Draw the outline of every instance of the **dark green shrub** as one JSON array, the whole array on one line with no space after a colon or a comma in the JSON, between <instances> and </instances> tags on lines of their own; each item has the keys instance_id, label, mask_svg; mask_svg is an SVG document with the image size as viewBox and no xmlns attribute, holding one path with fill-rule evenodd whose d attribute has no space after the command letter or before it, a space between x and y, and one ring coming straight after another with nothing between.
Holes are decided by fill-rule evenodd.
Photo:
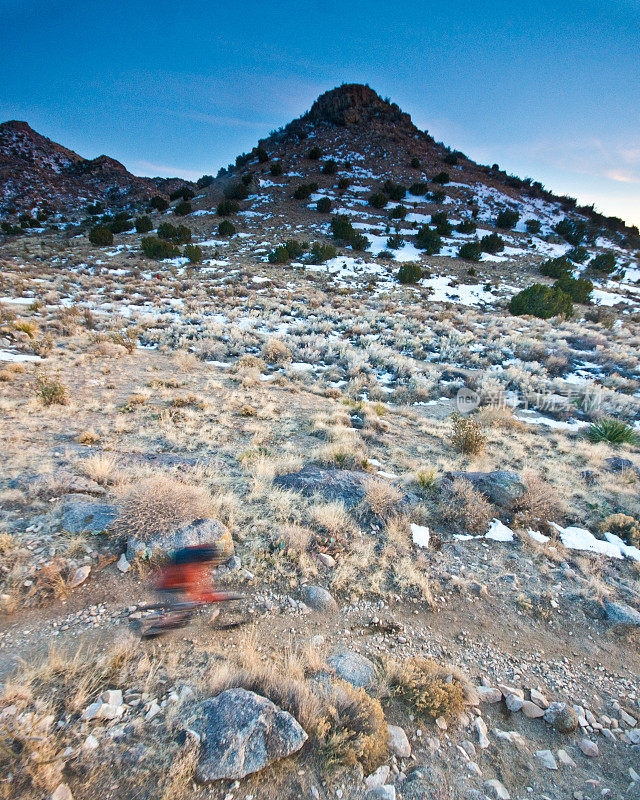
<instances>
[{"instance_id":1,"label":"dark green shrub","mask_svg":"<svg viewBox=\"0 0 640 800\"><path fill-rule=\"evenodd\" d=\"M193 209L190 202L186 201L182 201L176 205L174 209L174 213L179 216L184 216L192 213Z\"/></svg>"},{"instance_id":2,"label":"dark green shrub","mask_svg":"<svg viewBox=\"0 0 640 800\"><path fill-rule=\"evenodd\" d=\"M450 182L450 176L448 172L442 171L436 175L432 178L432 182L444 185Z\"/></svg>"},{"instance_id":3,"label":"dark green shrub","mask_svg":"<svg viewBox=\"0 0 640 800\"><path fill-rule=\"evenodd\" d=\"M410 164L412 168L416 169L420 168L421 163L419 158L415 155L411 160Z\"/></svg>"},{"instance_id":4,"label":"dark green shrub","mask_svg":"<svg viewBox=\"0 0 640 800\"><path fill-rule=\"evenodd\" d=\"M213 183L214 179L213 175L204 175L196 181L196 185L200 188L205 188L209 186Z\"/></svg>"},{"instance_id":5,"label":"dark green shrub","mask_svg":"<svg viewBox=\"0 0 640 800\"><path fill-rule=\"evenodd\" d=\"M150 207L159 211L160 212L164 212L169 208L169 204L167 200L163 197L159 195L156 195L151 198L150 203Z\"/></svg>"},{"instance_id":6,"label":"dark green shrub","mask_svg":"<svg viewBox=\"0 0 640 800\"><path fill-rule=\"evenodd\" d=\"M86 207L86 213L91 216L99 215L104 214L105 210L103 203L97 202L93 204Z\"/></svg>"},{"instance_id":7,"label":"dark green shrub","mask_svg":"<svg viewBox=\"0 0 640 800\"><path fill-rule=\"evenodd\" d=\"M187 187L181 187L170 194L169 196L171 201L181 198L186 201L187 201L195 197L195 193L191 189Z\"/></svg>"},{"instance_id":8,"label":"dark green shrub","mask_svg":"<svg viewBox=\"0 0 640 800\"><path fill-rule=\"evenodd\" d=\"M153 236L151 237L143 237L141 242L143 252L148 258L156 260L161 260L175 257L180 255L180 250L170 242Z\"/></svg>"},{"instance_id":9,"label":"dark green shrub","mask_svg":"<svg viewBox=\"0 0 640 800\"><path fill-rule=\"evenodd\" d=\"M534 284L516 295L510 300L509 311L514 315L530 315L545 319L557 316L571 316L573 312L573 304L570 296L561 290L559 286L548 287L541 284Z\"/></svg>"},{"instance_id":10,"label":"dark green shrub","mask_svg":"<svg viewBox=\"0 0 640 800\"><path fill-rule=\"evenodd\" d=\"M368 239L364 234L355 232L349 241L349 243L354 250L359 251L364 251L368 248L370 243Z\"/></svg>"},{"instance_id":11,"label":"dark green shrub","mask_svg":"<svg viewBox=\"0 0 640 800\"><path fill-rule=\"evenodd\" d=\"M142 234L147 233L153 229L153 224L151 219L147 216L143 216L135 218L135 227L137 232Z\"/></svg>"},{"instance_id":12,"label":"dark green shrub","mask_svg":"<svg viewBox=\"0 0 640 800\"><path fill-rule=\"evenodd\" d=\"M287 263L293 259L299 260L302 257L306 249L306 245L295 240L290 240L277 248L269 254L268 259L271 263Z\"/></svg>"},{"instance_id":13,"label":"dark green shrub","mask_svg":"<svg viewBox=\"0 0 640 800\"><path fill-rule=\"evenodd\" d=\"M447 217L447 212L437 212L431 216L431 224L435 225L436 232L441 236L450 236L453 230L453 228Z\"/></svg>"},{"instance_id":14,"label":"dark green shrub","mask_svg":"<svg viewBox=\"0 0 640 800\"><path fill-rule=\"evenodd\" d=\"M322 174L329 175L334 175L338 170L338 165L336 161L332 159L330 159L323 163L322 170Z\"/></svg>"},{"instance_id":15,"label":"dark green shrub","mask_svg":"<svg viewBox=\"0 0 640 800\"><path fill-rule=\"evenodd\" d=\"M541 230L541 222L537 219L530 219L525 222L525 226L528 233L533 234L539 234Z\"/></svg>"},{"instance_id":16,"label":"dark green shrub","mask_svg":"<svg viewBox=\"0 0 640 800\"><path fill-rule=\"evenodd\" d=\"M273 162L270 166L270 172L272 176L278 176L282 175L283 171L283 165L279 162Z\"/></svg>"},{"instance_id":17,"label":"dark green shrub","mask_svg":"<svg viewBox=\"0 0 640 800\"><path fill-rule=\"evenodd\" d=\"M444 163L451 166L457 166L459 158L457 152L453 152L446 155L444 159Z\"/></svg>"},{"instance_id":18,"label":"dark green shrub","mask_svg":"<svg viewBox=\"0 0 640 800\"><path fill-rule=\"evenodd\" d=\"M298 186L295 190L293 195L294 199L300 200L304 200L309 198L312 194L318 190L318 183L311 183L309 184L302 184Z\"/></svg>"},{"instance_id":19,"label":"dark green shrub","mask_svg":"<svg viewBox=\"0 0 640 800\"><path fill-rule=\"evenodd\" d=\"M112 233L116 234L132 230L134 226L133 222L126 213L123 212L116 215L110 224L109 227Z\"/></svg>"},{"instance_id":20,"label":"dark green shrub","mask_svg":"<svg viewBox=\"0 0 640 800\"><path fill-rule=\"evenodd\" d=\"M409 194L416 196L425 196L428 192L428 187L427 183L423 182L414 182L409 189Z\"/></svg>"},{"instance_id":21,"label":"dark green shrub","mask_svg":"<svg viewBox=\"0 0 640 800\"><path fill-rule=\"evenodd\" d=\"M265 163L269 160L269 156L266 150L262 146L258 146L257 151L257 155L259 163Z\"/></svg>"},{"instance_id":22,"label":"dark green shrub","mask_svg":"<svg viewBox=\"0 0 640 800\"><path fill-rule=\"evenodd\" d=\"M309 150L307 154L307 158L311 160L319 160L323 154L322 150L318 146L314 146Z\"/></svg>"},{"instance_id":23,"label":"dark green shrub","mask_svg":"<svg viewBox=\"0 0 640 800\"><path fill-rule=\"evenodd\" d=\"M470 261L477 262L481 261L482 251L478 239L464 243L460 248L458 254L459 258Z\"/></svg>"},{"instance_id":24,"label":"dark green shrub","mask_svg":"<svg viewBox=\"0 0 640 800\"><path fill-rule=\"evenodd\" d=\"M345 177L341 177L338 181L337 185L337 189L339 192L343 192L347 190L351 184L351 180Z\"/></svg>"},{"instance_id":25,"label":"dark green shrub","mask_svg":"<svg viewBox=\"0 0 640 800\"><path fill-rule=\"evenodd\" d=\"M315 242L311 248L309 260L313 264L321 264L336 257L337 255L337 249L331 245L320 242Z\"/></svg>"},{"instance_id":26,"label":"dark green shrub","mask_svg":"<svg viewBox=\"0 0 640 800\"><path fill-rule=\"evenodd\" d=\"M555 231L561 236L570 244L577 246L584 240L587 235L587 227L585 222L581 220L570 220L564 217L555 227Z\"/></svg>"},{"instance_id":27,"label":"dark green shrub","mask_svg":"<svg viewBox=\"0 0 640 800\"><path fill-rule=\"evenodd\" d=\"M571 275L572 269L570 262L564 257L558 257L553 259L550 259L543 263L540 268L540 273L546 276L557 279L564 275Z\"/></svg>"},{"instance_id":28,"label":"dark green shrub","mask_svg":"<svg viewBox=\"0 0 640 800\"><path fill-rule=\"evenodd\" d=\"M447 193L442 190L438 190L431 193L430 198L433 202L438 204L444 202Z\"/></svg>"},{"instance_id":29,"label":"dark green shrub","mask_svg":"<svg viewBox=\"0 0 640 800\"><path fill-rule=\"evenodd\" d=\"M397 250L404 246L405 242L404 238L400 234L396 234L391 236L387 239L386 245L387 249L392 250Z\"/></svg>"},{"instance_id":30,"label":"dark green shrub","mask_svg":"<svg viewBox=\"0 0 640 800\"><path fill-rule=\"evenodd\" d=\"M403 284L416 284L422 277L422 270L420 264L413 262L405 262L400 267L397 274L397 281Z\"/></svg>"},{"instance_id":31,"label":"dark green shrub","mask_svg":"<svg viewBox=\"0 0 640 800\"><path fill-rule=\"evenodd\" d=\"M373 193L369 198L369 203L373 208L381 209L385 207L388 203L388 199L387 195L381 192Z\"/></svg>"},{"instance_id":32,"label":"dark green shrub","mask_svg":"<svg viewBox=\"0 0 640 800\"><path fill-rule=\"evenodd\" d=\"M320 213L330 213L332 209L332 200L328 197L321 197L317 202L317 211Z\"/></svg>"},{"instance_id":33,"label":"dark green shrub","mask_svg":"<svg viewBox=\"0 0 640 800\"><path fill-rule=\"evenodd\" d=\"M405 219L408 212L407 208L402 205L398 205L388 211L388 219L392 220L395 219Z\"/></svg>"},{"instance_id":34,"label":"dark green shrub","mask_svg":"<svg viewBox=\"0 0 640 800\"><path fill-rule=\"evenodd\" d=\"M113 244L113 233L109 228L103 225L99 225L92 228L89 233L89 240L93 245L100 246L109 246Z\"/></svg>"},{"instance_id":35,"label":"dark green shrub","mask_svg":"<svg viewBox=\"0 0 640 800\"><path fill-rule=\"evenodd\" d=\"M504 209L498 213L496 220L496 226L502 229L510 229L514 228L520 218L520 214L518 212L508 209Z\"/></svg>"},{"instance_id":36,"label":"dark green shrub","mask_svg":"<svg viewBox=\"0 0 640 800\"><path fill-rule=\"evenodd\" d=\"M470 234L475 233L477 227L476 224L473 220L467 219L462 221L456 226L455 230L460 233L465 234Z\"/></svg>"},{"instance_id":37,"label":"dark green shrub","mask_svg":"<svg viewBox=\"0 0 640 800\"><path fill-rule=\"evenodd\" d=\"M173 242L175 244L184 244L191 241L191 231L188 227L183 225L175 226L169 223L163 223L158 227L157 236L161 239Z\"/></svg>"},{"instance_id":38,"label":"dark green shrub","mask_svg":"<svg viewBox=\"0 0 640 800\"><path fill-rule=\"evenodd\" d=\"M238 213L240 207L238 203L234 200L223 200L218 204L217 209L217 214L220 216L228 216L233 214Z\"/></svg>"},{"instance_id":39,"label":"dark green shrub","mask_svg":"<svg viewBox=\"0 0 640 800\"><path fill-rule=\"evenodd\" d=\"M575 278L568 274L564 274L559 277L555 285L571 297L574 302L585 304L589 302L591 293L593 289L593 284L589 279L581 278Z\"/></svg>"},{"instance_id":40,"label":"dark green shrub","mask_svg":"<svg viewBox=\"0 0 640 800\"><path fill-rule=\"evenodd\" d=\"M3 221L0 225L2 232L6 235L18 235L22 233L22 229L18 226L13 225L7 221Z\"/></svg>"},{"instance_id":41,"label":"dark green shrub","mask_svg":"<svg viewBox=\"0 0 640 800\"><path fill-rule=\"evenodd\" d=\"M584 263L589 256L589 252L587 250L584 246L578 245L566 253L565 257L571 261L575 263Z\"/></svg>"},{"instance_id":42,"label":"dark green shrub","mask_svg":"<svg viewBox=\"0 0 640 800\"><path fill-rule=\"evenodd\" d=\"M203 252L201 248L197 245L192 244L188 244L184 247L183 254L192 263L197 263L201 261L203 256Z\"/></svg>"},{"instance_id":43,"label":"dark green shrub","mask_svg":"<svg viewBox=\"0 0 640 800\"><path fill-rule=\"evenodd\" d=\"M504 240L496 233L484 236L480 241L480 245L483 252L494 254L504 250Z\"/></svg>"},{"instance_id":44,"label":"dark green shrub","mask_svg":"<svg viewBox=\"0 0 640 800\"><path fill-rule=\"evenodd\" d=\"M387 180L384 185L383 188L384 193L392 200L398 202L404 198L407 190L404 186L391 180Z\"/></svg>"},{"instance_id":45,"label":"dark green shrub","mask_svg":"<svg viewBox=\"0 0 640 800\"><path fill-rule=\"evenodd\" d=\"M249 195L248 187L241 182L228 185L224 191L224 195L227 200L245 200Z\"/></svg>"},{"instance_id":46,"label":"dark green shrub","mask_svg":"<svg viewBox=\"0 0 640 800\"><path fill-rule=\"evenodd\" d=\"M241 176L241 182L244 186L248 188L250 185L253 179L253 174L254 173L250 172L245 174Z\"/></svg>"},{"instance_id":47,"label":"dark green shrub","mask_svg":"<svg viewBox=\"0 0 640 800\"><path fill-rule=\"evenodd\" d=\"M333 236L337 239L349 242L354 235L355 231L347 215L335 215L331 221L331 229Z\"/></svg>"},{"instance_id":48,"label":"dark green shrub","mask_svg":"<svg viewBox=\"0 0 640 800\"><path fill-rule=\"evenodd\" d=\"M596 255L588 264L589 269L607 274L609 274L615 270L616 264L615 255L611 252Z\"/></svg>"},{"instance_id":49,"label":"dark green shrub","mask_svg":"<svg viewBox=\"0 0 640 800\"><path fill-rule=\"evenodd\" d=\"M418 231L416 235L416 246L420 249L425 250L428 255L433 255L440 252L442 245L441 239L437 232L424 225Z\"/></svg>"},{"instance_id":50,"label":"dark green shrub","mask_svg":"<svg viewBox=\"0 0 640 800\"><path fill-rule=\"evenodd\" d=\"M226 237L235 235L236 231L235 225L229 220L225 219L218 226L218 234Z\"/></svg>"}]
</instances>

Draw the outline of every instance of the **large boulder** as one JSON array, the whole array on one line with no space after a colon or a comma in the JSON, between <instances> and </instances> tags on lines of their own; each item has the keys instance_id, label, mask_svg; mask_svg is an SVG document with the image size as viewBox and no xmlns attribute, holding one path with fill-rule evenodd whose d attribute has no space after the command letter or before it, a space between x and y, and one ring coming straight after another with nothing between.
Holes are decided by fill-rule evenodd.
<instances>
[{"instance_id":1,"label":"large boulder","mask_svg":"<svg viewBox=\"0 0 640 800\"><path fill-rule=\"evenodd\" d=\"M327 658L327 662L334 671L336 675L356 687L367 688L373 684L375 677L375 666L371 660L364 656L352 650L345 648L340 648L333 651Z\"/></svg>"},{"instance_id":2,"label":"large boulder","mask_svg":"<svg viewBox=\"0 0 640 800\"><path fill-rule=\"evenodd\" d=\"M516 501L525 495L528 488L526 482L517 473L507 470L497 470L489 472L450 472L445 474L443 484L451 483L456 479L463 479L470 483L489 500L496 505L503 508L511 508Z\"/></svg>"},{"instance_id":3,"label":"large boulder","mask_svg":"<svg viewBox=\"0 0 640 800\"><path fill-rule=\"evenodd\" d=\"M640 612L627 604L607 601L605 601L604 608L607 620L617 626L636 627L640 627Z\"/></svg>"},{"instance_id":4,"label":"large boulder","mask_svg":"<svg viewBox=\"0 0 640 800\"><path fill-rule=\"evenodd\" d=\"M62 503L60 509L60 527L66 532L71 534L92 533L96 534L108 530L113 524L117 516L117 509L112 505L96 501L91 496L83 494L69 494L62 497Z\"/></svg>"},{"instance_id":5,"label":"large boulder","mask_svg":"<svg viewBox=\"0 0 640 800\"><path fill-rule=\"evenodd\" d=\"M277 760L297 752L309 737L293 716L262 696L241 688L225 690L219 695L200 704L195 725L204 735L204 741L196 770L197 781L206 782L224 779L236 780L261 770Z\"/></svg>"},{"instance_id":6,"label":"large boulder","mask_svg":"<svg viewBox=\"0 0 640 800\"><path fill-rule=\"evenodd\" d=\"M199 519L186 523L170 531L157 535L145 540L134 537L130 537L127 542L126 557L130 562L137 558L154 558L163 557L181 548L207 544L215 545L220 551L223 558L231 558L234 550L232 537L228 529L219 521L212 519Z\"/></svg>"},{"instance_id":7,"label":"large boulder","mask_svg":"<svg viewBox=\"0 0 640 800\"><path fill-rule=\"evenodd\" d=\"M408 773L406 777L399 782L399 789L400 795L403 800L441 800L441 798L450 797L449 792L448 783L440 770L435 767L425 765Z\"/></svg>"},{"instance_id":8,"label":"large boulder","mask_svg":"<svg viewBox=\"0 0 640 800\"><path fill-rule=\"evenodd\" d=\"M552 702L546 710L544 714L544 720L561 733L569 733L575 731L579 726L579 718L577 713L568 703L560 702Z\"/></svg>"},{"instance_id":9,"label":"large boulder","mask_svg":"<svg viewBox=\"0 0 640 800\"><path fill-rule=\"evenodd\" d=\"M379 480L374 476L367 473L353 470L327 469L308 464L297 472L280 475L274 479L274 484L283 488L298 491L308 497L319 495L330 501L338 501L343 503L347 509L353 509L365 499L369 486ZM399 511L402 507L409 508L418 503L418 498L412 494L402 493L399 503Z\"/></svg>"},{"instance_id":10,"label":"large boulder","mask_svg":"<svg viewBox=\"0 0 640 800\"><path fill-rule=\"evenodd\" d=\"M316 611L332 612L337 611L338 605L331 593L322 587L315 585L306 585L303 589L302 593L305 604Z\"/></svg>"}]
</instances>

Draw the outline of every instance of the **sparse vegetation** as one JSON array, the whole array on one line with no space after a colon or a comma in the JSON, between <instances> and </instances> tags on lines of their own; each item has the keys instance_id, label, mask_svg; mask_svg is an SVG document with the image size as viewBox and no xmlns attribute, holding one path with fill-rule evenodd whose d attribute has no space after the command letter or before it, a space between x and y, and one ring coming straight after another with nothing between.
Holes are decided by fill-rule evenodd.
<instances>
[{"instance_id":1,"label":"sparse vegetation","mask_svg":"<svg viewBox=\"0 0 640 800\"><path fill-rule=\"evenodd\" d=\"M640 439L634 428L624 421L612 418L604 418L591 424L587 429L586 433L588 440L594 443L601 442L606 442L617 447L623 444L638 444Z\"/></svg>"},{"instance_id":2,"label":"sparse vegetation","mask_svg":"<svg viewBox=\"0 0 640 800\"><path fill-rule=\"evenodd\" d=\"M114 240L113 233L108 226L99 225L92 228L89 233L89 239L92 244L96 246L108 246L112 245Z\"/></svg>"}]
</instances>

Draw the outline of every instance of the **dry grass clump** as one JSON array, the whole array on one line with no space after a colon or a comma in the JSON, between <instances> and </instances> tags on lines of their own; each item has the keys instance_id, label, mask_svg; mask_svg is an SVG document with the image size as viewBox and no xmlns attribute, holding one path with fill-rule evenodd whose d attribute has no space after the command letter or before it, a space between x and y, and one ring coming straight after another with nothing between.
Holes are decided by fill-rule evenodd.
<instances>
[{"instance_id":1,"label":"dry grass clump","mask_svg":"<svg viewBox=\"0 0 640 800\"><path fill-rule=\"evenodd\" d=\"M92 428L80 432L76 438L76 441L81 444L91 445L98 444L101 440L100 435Z\"/></svg>"},{"instance_id":2,"label":"dry grass clump","mask_svg":"<svg viewBox=\"0 0 640 800\"><path fill-rule=\"evenodd\" d=\"M255 370L262 373L266 367L266 363L263 359L251 354L245 354L238 358L234 364L232 371L237 372Z\"/></svg>"},{"instance_id":3,"label":"dry grass clump","mask_svg":"<svg viewBox=\"0 0 640 800\"><path fill-rule=\"evenodd\" d=\"M453 446L460 452L467 455L477 455L483 452L488 441L482 432L482 428L479 422L456 413L452 415L452 424L453 428L452 439Z\"/></svg>"},{"instance_id":4,"label":"dry grass clump","mask_svg":"<svg viewBox=\"0 0 640 800\"><path fill-rule=\"evenodd\" d=\"M311 542L312 532L307 528L300 525L290 524L283 526L279 533L279 537L284 547L287 552L297 556L301 555L307 551Z\"/></svg>"},{"instance_id":5,"label":"dry grass clump","mask_svg":"<svg viewBox=\"0 0 640 800\"><path fill-rule=\"evenodd\" d=\"M613 533L618 536L632 546L640 547L640 522L634 518L623 513L616 513L605 518L600 525L601 531Z\"/></svg>"},{"instance_id":6,"label":"dry grass clump","mask_svg":"<svg viewBox=\"0 0 640 800\"><path fill-rule=\"evenodd\" d=\"M493 516L493 508L480 492L473 487L469 482L461 478L457 478L443 489L443 493L439 506L439 512L444 522L457 533L467 533L478 535L486 533L489 524Z\"/></svg>"},{"instance_id":7,"label":"dry grass clump","mask_svg":"<svg viewBox=\"0 0 640 800\"><path fill-rule=\"evenodd\" d=\"M522 526L530 526L535 525L547 529L548 522L559 519L563 513L563 503L556 488L536 475L528 473L524 476L527 486L527 490L524 495L515 501L512 509L516 516L517 523Z\"/></svg>"},{"instance_id":8,"label":"dry grass clump","mask_svg":"<svg viewBox=\"0 0 640 800\"><path fill-rule=\"evenodd\" d=\"M104 486L118 482L120 475L120 469L118 459L115 454L108 452L100 452L92 455L83 461L81 465L81 469L85 476Z\"/></svg>"},{"instance_id":9,"label":"dry grass clump","mask_svg":"<svg viewBox=\"0 0 640 800\"><path fill-rule=\"evenodd\" d=\"M270 339L263 347L261 353L263 359L270 364L280 364L290 362L292 359L292 353L285 343L278 339Z\"/></svg>"},{"instance_id":10,"label":"dry grass clump","mask_svg":"<svg viewBox=\"0 0 640 800\"><path fill-rule=\"evenodd\" d=\"M130 354L134 352L138 345L138 332L132 329L128 330L112 332L110 335L110 340L116 345L124 348Z\"/></svg>"},{"instance_id":11,"label":"dry grass clump","mask_svg":"<svg viewBox=\"0 0 640 800\"><path fill-rule=\"evenodd\" d=\"M456 720L462 713L466 706L474 704L477 700L474 688L464 674L454 668L442 665L432 659L415 657L403 662L391 661L386 666L387 680L394 696L399 698L413 709L417 715L435 720L442 717L448 720Z\"/></svg>"},{"instance_id":12,"label":"dry grass clump","mask_svg":"<svg viewBox=\"0 0 640 800\"><path fill-rule=\"evenodd\" d=\"M35 377L34 388L35 394L41 399L45 406L49 406L57 404L64 405L69 402L69 393L67 387L57 378L52 377L47 372L43 371Z\"/></svg>"},{"instance_id":13,"label":"dry grass clump","mask_svg":"<svg viewBox=\"0 0 640 800\"><path fill-rule=\"evenodd\" d=\"M373 514L378 517L387 518L397 514L399 506L402 500L402 494L398 488L383 481L377 480L373 480L368 483L365 498L365 502Z\"/></svg>"},{"instance_id":14,"label":"dry grass clump","mask_svg":"<svg viewBox=\"0 0 640 800\"><path fill-rule=\"evenodd\" d=\"M348 532L353 529L353 522L348 513L343 503L337 501L324 504L318 503L311 506L310 511L310 516L312 521L321 531L325 532L334 537Z\"/></svg>"},{"instance_id":15,"label":"dry grass clump","mask_svg":"<svg viewBox=\"0 0 640 800\"><path fill-rule=\"evenodd\" d=\"M477 421L483 426L494 429L522 431L526 429L526 425L515 417L512 407L504 405L492 405L481 408L477 414Z\"/></svg>"},{"instance_id":16,"label":"dry grass clump","mask_svg":"<svg viewBox=\"0 0 640 800\"><path fill-rule=\"evenodd\" d=\"M205 487L186 483L168 475L161 474L141 480L134 485L130 485L121 498L118 517L113 528L114 533L125 537L134 536L139 539L146 540L169 531L182 524L191 522L196 519L212 518L215 507L209 492Z\"/></svg>"}]
</instances>

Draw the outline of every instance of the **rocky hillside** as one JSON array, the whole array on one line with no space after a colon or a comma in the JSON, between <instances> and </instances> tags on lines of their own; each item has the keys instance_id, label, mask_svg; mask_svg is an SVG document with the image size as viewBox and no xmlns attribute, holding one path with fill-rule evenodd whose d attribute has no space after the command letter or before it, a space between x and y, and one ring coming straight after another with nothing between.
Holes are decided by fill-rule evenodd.
<instances>
[{"instance_id":1,"label":"rocky hillside","mask_svg":"<svg viewBox=\"0 0 640 800\"><path fill-rule=\"evenodd\" d=\"M5 216L25 212L50 211L73 212L84 209L88 205L98 202L106 206L126 206L158 193L167 193L186 183L180 179L141 178L133 175L118 161L105 155L92 159L87 159L34 131L25 121L8 121L0 125L0 212Z\"/></svg>"}]
</instances>

